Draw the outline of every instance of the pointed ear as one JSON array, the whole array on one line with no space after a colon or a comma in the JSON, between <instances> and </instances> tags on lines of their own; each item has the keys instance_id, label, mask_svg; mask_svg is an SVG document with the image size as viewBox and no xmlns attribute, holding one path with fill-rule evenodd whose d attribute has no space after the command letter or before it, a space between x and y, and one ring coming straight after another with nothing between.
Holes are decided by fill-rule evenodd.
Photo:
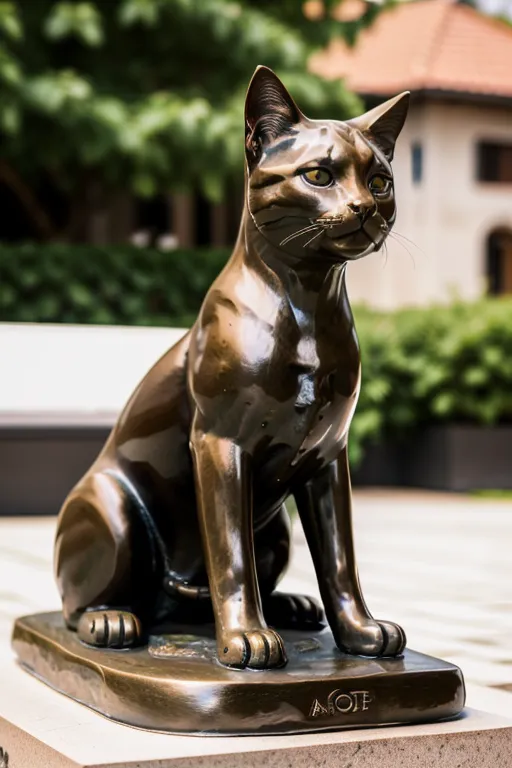
<instances>
[{"instance_id":1,"label":"pointed ear","mask_svg":"<svg viewBox=\"0 0 512 768\"><path fill-rule=\"evenodd\" d=\"M256 163L261 154L262 149L265 144L282 134L288 132L290 128L300 120L301 114L282 82L272 70L264 66L258 66L250 82L245 103L245 124L246 148L250 164Z\"/></svg>"},{"instance_id":2,"label":"pointed ear","mask_svg":"<svg viewBox=\"0 0 512 768\"><path fill-rule=\"evenodd\" d=\"M351 126L358 128L361 132L370 134L382 149L388 160L392 160L396 141L403 127L408 111L410 92L404 92L358 117L348 121Z\"/></svg>"}]
</instances>

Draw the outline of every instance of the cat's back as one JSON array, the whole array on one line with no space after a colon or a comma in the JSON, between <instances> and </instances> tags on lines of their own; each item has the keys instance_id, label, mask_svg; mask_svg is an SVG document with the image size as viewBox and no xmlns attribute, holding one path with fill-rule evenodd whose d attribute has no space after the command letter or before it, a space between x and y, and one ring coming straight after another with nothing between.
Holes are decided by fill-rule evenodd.
<instances>
[{"instance_id":1,"label":"cat's back","mask_svg":"<svg viewBox=\"0 0 512 768\"><path fill-rule=\"evenodd\" d=\"M188 444L188 431L191 417L186 388L186 368L191 335L190 330L158 360L138 385L120 415L98 461L101 465L114 463L125 467L131 463L146 464L154 466L157 461L160 465L159 474L164 474L171 469L162 465L175 462L176 455Z\"/></svg>"}]
</instances>

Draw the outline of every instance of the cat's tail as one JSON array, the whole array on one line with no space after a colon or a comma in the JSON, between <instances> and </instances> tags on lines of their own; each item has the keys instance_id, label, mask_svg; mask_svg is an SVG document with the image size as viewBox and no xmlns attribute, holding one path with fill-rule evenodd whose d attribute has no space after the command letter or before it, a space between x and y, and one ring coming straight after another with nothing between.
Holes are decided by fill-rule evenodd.
<instances>
[{"instance_id":1,"label":"cat's tail","mask_svg":"<svg viewBox=\"0 0 512 768\"><path fill-rule=\"evenodd\" d=\"M168 571L165 576L163 582L163 588L167 595L174 599L209 600L211 596L209 588L204 586L197 586L191 585L179 579L172 571Z\"/></svg>"}]
</instances>

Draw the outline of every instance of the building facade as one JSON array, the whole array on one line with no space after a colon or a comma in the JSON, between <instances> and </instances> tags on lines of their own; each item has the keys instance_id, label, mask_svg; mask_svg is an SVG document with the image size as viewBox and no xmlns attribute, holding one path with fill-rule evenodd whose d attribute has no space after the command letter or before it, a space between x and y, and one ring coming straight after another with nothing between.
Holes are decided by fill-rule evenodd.
<instances>
[{"instance_id":1,"label":"building facade","mask_svg":"<svg viewBox=\"0 0 512 768\"><path fill-rule=\"evenodd\" d=\"M328 77L341 76L371 104L409 88L412 94L410 113L397 145L394 163L398 216L386 250L349 266L349 282L351 299L384 308L447 301L455 297L470 300L485 294L512 293L512 27L449 0L419 0L383 13L372 28L364 33L352 52L337 42L312 61L312 68Z\"/></svg>"}]
</instances>

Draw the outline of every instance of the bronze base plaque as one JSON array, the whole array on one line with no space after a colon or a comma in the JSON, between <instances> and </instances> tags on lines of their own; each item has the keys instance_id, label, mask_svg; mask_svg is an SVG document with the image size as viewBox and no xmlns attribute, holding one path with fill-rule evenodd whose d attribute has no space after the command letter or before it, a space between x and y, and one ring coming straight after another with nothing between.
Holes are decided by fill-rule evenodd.
<instances>
[{"instance_id":1,"label":"bronze base plaque","mask_svg":"<svg viewBox=\"0 0 512 768\"><path fill-rule=\"evenodd\" d=\"M285 668L261 671L228 669L217 661L213 626L168 626L151 635L147 646L128 651L100 650L83 645L74 633L66 629L60 612L27 616L17 620L13 631L13 646L20 662L26 669L52 687L113 720L150 730L176 733L226 735L292 733L423 722L451 718L460 714L464 706L465 690L461 671L452 664L409 650L400 658L371 659L343 654L336 648L330 630L311 632L283 631L283 636L290 660Z\"/></svg>"}]
</instances>

